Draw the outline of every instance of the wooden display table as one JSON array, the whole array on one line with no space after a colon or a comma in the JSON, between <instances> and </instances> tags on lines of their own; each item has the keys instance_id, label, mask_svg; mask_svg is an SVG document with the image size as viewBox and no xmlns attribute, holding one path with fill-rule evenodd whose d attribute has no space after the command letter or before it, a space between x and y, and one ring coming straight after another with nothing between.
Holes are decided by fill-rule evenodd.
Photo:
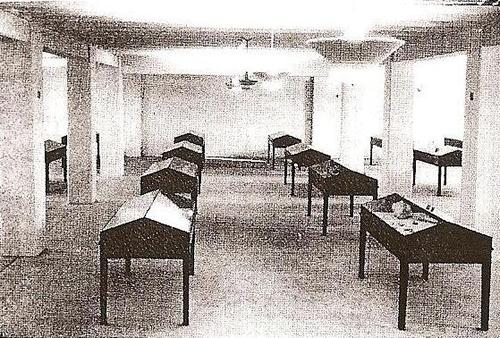
<instances>
[{"instance_id":1,"label":"wooden display table","mask_svg":"<svg viewBox=\"0 0 500 338\"><path fill-rule=\"evenodd\" d=\"M45 178L46 194L49 190L49 166L51 162L61 159L62 161L63 172L64 178L64 182L68 181L67 180L66 154L66 145L57 142L52 140L44 140L45 156Z\"/></svg>"},{"instance_id":2,"label":"wooden display table","mask_svg":"<svg viewBox=\"0 0 500 338\"><path fill-rule=\"evenodd\" d=\"M326 161L330 159L330 155L321 152L314 149L310 146L303 143L299 143L289 147L285 148L284 176L284 184L287 184L287 167L288 159L291 163L291 196L295 196L295 163L300 167L309 167L316 164Z\"/></svg>"},{"instance_id":3,"label":"wooden display table","mask_svg":"<svg viewBox=\"0 0 500 338\"><path fill-rule=\"evenodd\" d=\"M194 260L194 227L191 222L192 210L181 209L159 191L155 191L133 198L122 205L116 213L101 231L99 244L100 252L100 324L107 324L107 291L108 259L126 259L126 271L130 272L130 260L134 258L163 259L181 259L183 263L183 325L189 325L189 275L193 272Z\"/></svg>"},{"instance_id":4,"label":"wooden display table","mask_svg":"<svg viewBox=\"0 0 500 338\"><path fill-rule=\"evenodd\" d=\"M413 185L415 185L416 179L416 162L419 161L438 166L438 181L437 196L441 196L441 185L442 169L444 166L444 185L446 185L447 175L447 167L458 167L462 165L462 150L459 148L447 145L439 147L429 150L422 150L414 149L413 154Z\"/></svg>"},{"instance_id":5,"label":"wooden display table","mask_svg":"<svg viewBox=\"0 0 500 338\"><path fill-rule=\"evenodd\" d=\"M378 146L376 147L382 148L382 138L373 136L371 137L370 138L370 156L369 160L370 165L373 165L373 146Z\"/></svg>"},{"instance_id":6,"label":"wooden display table","mask_svg":"<svg viewBox=\"0 0 500 338\"><path fill-rule=\"evenodd\" d=\"M444 145L446 145L455 147L459 148L463 148L463 141L458 139L446 137L444 137Z\"/></svg>"},{"instance_id":7,"label":"wooden display table","mask_svg":"<svg viewBox=\"0 0 500 338\"><path fill-rule=\"evenodd\" d=\"M187 141L194 144L198 145L202 147L203 158L205 161L205 138L204 134L193 131L189 131L185 133L174 137L174 143L179 143L183 141Z\"/></svg>"},{"instance_id":8,"label":"wooden display table","mask_svg":"<svg viewBox=\"0 0 500 338\"><path fill-rule=\"evenodd\" d=\"M322 223L323 231L322 233L325 237L327 233L328 211L328 202L329 196L341 195L346 196L350 196L350 216L353 217L354 196L371 196L376 200L378 192L378 181L368 176L349 169L336 162L333 159L319 164L311 166L308 170L309 177L308 184L308 194L307 215L311 216L312 196L312 186L316 187L323 195L323 219Z\"/></svg>"},{"instance_id":9,"label":"wooden display table","mask_svg":"<svg viewBox=\"0 0 500 338\"><path fill-rule=\"evenodd\" d=\"M175 144L164 152L163 151L162 158L164 160L173 157L177 157L186 161L196 164L197 168L198 178L198 190L200 190L201 184L201 175L204 165L204 156L202 146L186 141L182 141Z\"/></svg>"},{"instance_id":10,"label":"wooden display table","mask_svg":"<svg viewBox=\"0 0 500 338\"><path fill-rule=\"evenodd\" d=\"M363 279L365 275L365 254L367 233L371 234L377 241L400 260L398 329L404 330L406 321L407 294L409 273L408 274L409 264L416 263L423 264L423 278L428 279L429 263L451 263L482 264L481 291L481 330L488 330L491 269L492 238L480 233L445 220L404 198L396 194L392 194L383 198L362 205L361 210L359 254L359 278ZM412 214L410 218L398 219L392 211L394 203L402 201L411 206Z\"/></svg>"},{"instance_id":11,"label":"wooden display table","mask_svg":"<svg viewBox=\"0 0 500 338\"><path fill-rule=\"evenodd\" d=\"M177 194L186 193L190 194L193 203L192 207L195 212L197 208L198 188L198 169L195 164L177 157L172 157L166 160L154 163L150 167L145 173L141 175L140 184L140 191L141 195L152 191L159 190L164 194L170 197Z\"/></svg>"},{"instance_id":12,"label":"wooden display table","mask_svg":"<svg viewBox=\"0 0 500 338\"><path fill-rule=\"evenodd\" d=\"M270 160L271 147L272 149L271 168L274 169L275 167L275 148L286 148L293 145L300 143L301 141L299 138L286 134L283 132L278 132L267 136L268 138L267 161L268 164Z\"/></svg>"}]
</instances>

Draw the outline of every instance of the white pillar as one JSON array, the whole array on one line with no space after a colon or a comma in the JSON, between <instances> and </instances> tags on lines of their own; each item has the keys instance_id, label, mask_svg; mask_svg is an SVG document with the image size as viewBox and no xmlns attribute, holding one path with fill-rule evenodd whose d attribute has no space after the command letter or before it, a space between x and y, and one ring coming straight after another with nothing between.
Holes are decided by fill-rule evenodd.
<instances>
[{"instance_id":1,"label":"white pillar","mask_svg":"<svg viewBox=\"0 0 500 338\"><path fill-rule=\"evenodd\" d=\"M39 34L32 30L28 42L6 39L0 39L0 67L3 80L0 89L0 135L2 139L0 143L0 256L31 256L39 254L44 248L45 218L45 198L43 120L42 97L42 52L43 48Z\"/></svg>"},{"instance_id":2,"label":"white pillar","mask_svg":"<svg viewBox=\"0 0 500 338\"><path fill-rule=\"evenodd\" d=\"M471 37L467 53L466 74L466 84L464 118L464 135L463 144L462 167L461 200L461 220L462 224L471 226L475 225L476 202L478 169L477 165L478 145L479 121L479 98L481 58L481 50L479 37Z\"/></svg>"},{"instance_id":3,"label":"white pillar","mask_svg":"<svg viewBox=\"0 0 500 338\"><path fill-rule=\"evenodd\" d=\"M384 119L383 147L384 153L384 170L382 176L379 181L380 191L379 195L383 196L392 193L398 193L405 196L410 196L412 191L413 136L413 106L415 86L414 85L414 71L412 61L398 62L393 62L389 61L386 65L385 87L384 94L385 98L383 119Z\"/></svg>"},{"instance_id":4,"label":"white pillar","mask_svg":"<svg viewBox=\"0 0 500 338\"><path fill-rule=\"evenodd\" d=\"M75 204L90 204L95 201L96 189L96 141L94 121L94 112L96 108L95 95L95 79L96 73L95 48L89 48L89 52L88 59L73 57L68 57L68 148L67 152L68 160L68 198L70 203Z\"/></svg>"},{"instance_id":5,"label":"white pillar","mask_svg":"<svg viewBox=\"0 0 500 338\"><path fill-rule=\"evenodd\" d=\"M101 158L100 177L121 177L124 173L124 149L123 126L124 121L123 98L123 76L121 70L120 62L118 62L118 67L107 65L97 64L97 85L96 100L98 104L96 108L97 111L98 131L100 135L100 154Z\"/></svg>"},{"instance_id":6,"label":"white pillar","mask_svg":"<svg viewBox=\"0 0 500 338\"><path fill-rule=\"evenodd\" d=\"M310 145L312 144L313 132L313 120L314 98L314 77L310 77L306 82L305 87L305 119L304 128L305 126L304 135L304 143Z\"/></svg>"},{"instance_id":7,"label":"white pillar","mask_svg":"<svg viewBox=\"0 0 500 338\"><path fill-rule=\"evenodd\" d=\"M498 76L500 69L500 46L486 47L480 47L478 39L472 39L468 53L467 70L466 100L464 120L464 127L461 208L461 224L474 228L493 237L493 247L498 249L500 237L499 223L500 219L500 173L500 134L500 120L498 116L500 101L498 94L500 83ZM494 260L500 259L499 250L493 250Z\"/></svg>"},{"instance_id":8,"label":"white pillar","mask_svg":"<svg viewBox=\"0 0 500 338\"><path fill-rule=\"evenodd\" d=\"M363 113L363 100L364 85L359 81L351 81L341 83L341 128L340 151L340 162L344 165L353 170L364 173L364 145L363 141L365 138L363 134L365 128L361 128Z\"/></svg>"}]
</instances>

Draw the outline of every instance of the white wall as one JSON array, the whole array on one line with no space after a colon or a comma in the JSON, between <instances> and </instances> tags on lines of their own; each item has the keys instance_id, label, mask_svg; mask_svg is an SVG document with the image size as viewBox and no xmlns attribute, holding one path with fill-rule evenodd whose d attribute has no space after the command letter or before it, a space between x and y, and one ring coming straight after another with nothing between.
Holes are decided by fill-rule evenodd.
<instances>
[{"instance_id":1,"label":"white wall","mask_svg":"<svg viewBox=\"0 0 500 338\"><path fill-rule=\"evenodd\" d=\"M313 129L313 146L317 149L330 155L335 158L339 157L340 148L341 106L342 99L341 84L337 82L331 81L329 77L315 77L314 100Z\"/></svg>"},{"instance_id":2,"label":"white wall","mask_svg":"<svg viewBox=\"0 0 500 338\"><path fill-rule=\"evenodd\" d=\"M267 135L281 130L303 139L304 118L305 77L287 77L281 90L270 91L258 86L246 91L229 90L226 86L227 76L156 75L146 75L144 86L143 119L143 143L144 155L160 155L173 141L174 136L187 130L192 129L205 133L206 137L206 151L208 156L263 156L267 150Z\"/></svg>"},{"instance_id":3,"label":"white wall","mask_svg":"<svg viewBox=\"0 0 500 338\"><path fill-rule=\"evenodd\" d=\"M355 84L360 88L356 100L360 101L349 103L358 106L362 103L356 128L358 129L357 139L366 158L369 154L369 136L381 135L383 127L383 109L384 71L382 66L358 68L350 67L332 67L327 77L316 77L315 81L313 143L315 147L329 154L334 158L340 158L340 151L343 101L345 100L342 89L343 84Z\"/></svg>"},{"instance_id":4,"label":"white wall","mask_svg":"<svg viewBox=\"0 0 500 338\"><path fill-rule=\"evenodd\" d=\"M465 54L450 55L415 61L415 82L416 90L414 100L414 144L416 148L430 146L431 144L442 145L444 136L463 139L463 128L465 80L466 60Z\"/></svg>"},{"instance_id":5,"label":"white wall","mask_svg":"<svg viewBox=\"0 0 500 338\"><path fill-rule=\"evenodd\" d=\"M141 157L142 135L142 97L141 74L124 74L124 117L125 123L124 127L125 149L125 156L137 157Z\"/></svg>"},{"instance_id":6,"label":"white wall","mask_svg":"<svg viewBox=\"0 0 500 338\"><path fill-rule=\"evenodd\" d=\"M67 111L68 107L67 94L67 61L63 58L59 58L46 53L45 52L42 60L43 72L43 87L42 92L44 120L43 140L50 139L60 142L62 136L67 135L68 123L68 115Z\"/></svg>"}]
</instances>

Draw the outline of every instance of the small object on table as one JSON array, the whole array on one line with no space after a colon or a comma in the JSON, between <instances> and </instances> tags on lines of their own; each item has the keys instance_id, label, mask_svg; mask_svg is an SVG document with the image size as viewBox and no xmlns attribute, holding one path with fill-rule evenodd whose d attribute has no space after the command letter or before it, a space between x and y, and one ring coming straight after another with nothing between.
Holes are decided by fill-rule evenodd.
<instances>
[{"instance_id":1,"label":"small object on table","mask_svg":"<svg viewBox=\"0 0 500 338\"><path fill-rule=\"evenodd\" d=\"M393 213L396 218L400 219L404 219L408 218L412 216L412 211L411 206L403 201L395 202L392 206Z\"/></svg>"}]
</instances>

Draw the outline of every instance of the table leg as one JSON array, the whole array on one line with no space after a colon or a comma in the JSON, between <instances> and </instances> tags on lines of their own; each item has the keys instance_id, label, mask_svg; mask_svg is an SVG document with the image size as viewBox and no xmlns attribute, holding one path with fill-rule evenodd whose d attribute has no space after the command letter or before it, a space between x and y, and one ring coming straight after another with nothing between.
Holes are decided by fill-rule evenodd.
<instances>
[{"instance_id":1,"label":"table leg","mask_svg":"<svg viewBox=\"0 0 500 338\"><path fill-rule=\"evenodd\" d=\"M350 217L353 217L354 209L354 195L351 195L350 198Z\"/></svg>"},{"instance_id":2,"label":"table leg","mask_svg":"<svg viewBox=\"0 0 500 338\"><path fill-rule=\"evenodd\" d=\"M190 266L190 275L194 275L195 256L195 238L196 232L194 229L193 233L193 237L192 242L190 248L191 257Z\"/></svg>"},{"instance_id":3,"label":"table leg","mask_svg":"<svg viewBox=\"0 0 500 338\"><path fill-rule=\"evenodd\" d=\"M274 171L275 165L275 148L273 144L272 146L272 166L271 166Z\"/></svg>"},{"instance_id":4,"label":"table leg","mask_svg":"<svg viewBox=\"0 0 500 338\"><path fill-rule=\"evenodd\" d=\"M307 212L307 216L311 216L312 202L312 189L311 174L311 170L312 169L308 168L308 197Z\"/></svg>"},{"instance_id":5,"label":"table leg","mask_svg":"<svg viewBox=\"0 0 500 338\"><path fill-rule=\"evenodd\" d=\"M270 143L268 140L267 147L267 164L269 164L270 160Z\"/></svg>"},{"instance_id":6,"label":"table leg","mask_svg":"<svg viewBox=\"0 0 500 338\"><path fill-rule=\"evenodd\" d=\"M291 196L295 196L295 165L293 161L291 163Z\"/></svg>"},{"instance_id":7,"label":"table leg","mask_svg":"<svg viewBox=\"0 0 500 338\"><path fill-rule=\"evenodd\" d=\"M423 263L422 278L427 281L429 277L429 263L427 262L425 262Z\"/></svg>"},{"instance_id":8,"label":"table leg","mask_svg":"<svg viewBox=\"0 0 500 338\"><path fill-rule=\"evenodd\" d=\"M125 258L125 273L126 275L130 275L131 273L131 258Z\"/></svg>"},{"instance_id":9,"label":"table leg","mask_svg":"<svg viewBox=\"0 0 500 338\"><path fill-rule=\"evenodd\" d=\"M284 183L286 186L287 182L287 169L288 165L287 164L287 159L285 155L284 164Z\"/></svg>"},{"instance_id":10,"label":"table leg","mask_svg":"<svg viewBox=\"0 0 500 338\"><path fill-rule=\"evenodd\" d=\"M438 166L438 181L437 196L441 196L441 181L442 171L442 167L440 166Z\"/></svg>"},{"instance_id":11,"label":"table leg","mask_svg":"<svg viewBox=\"0 0 500 338\"><path fill-rule=\"evenodd\" d=\"M66 155L62 157L62 164L63 172L64 182L67 183L67 159Z\"/></svg>"},{"instance_id":12,"label":"table leg","mask_svg":"<svg viewBox=\"0 0 500 338\"><path fill-rule=\"evenodd\" d=\"M358 276L360 279L364 279L365 275L365 262L366 246L367 234L366 230L364 226L364 222L363 217L360 222L360 230L359 251L359 265Z\"/></svg>"},{"instance_id":13,"label":"table leg","mask_svg":"<svg viewBox=\"0 0 500 338\"><path fill-rule=\"evenodd\" d=\"M49 165L50 163L45 162L45 189L47 194L49 191Z\"/></svg>"},{"instance_id":14,"label":"table leg","mask_svg":"<svg viewBox=\"0 0 500 338\"><path fill-rule=\"evenodd\" d=\"M373 144L374 143L370 142L370 165L373 165Z\"/></svg>"},{"instance_id":15,"label":"table leg","mask_svg":"<svg viewBox=\"0 0 500 338\"><path fill-rule=\"evenodd\" d=\"M186 326L189 325L189 285L190 263L190 259L188 258L184 258L183 261L183 324L181 324Z\"/></svg>"},{"instance_id":16,"label":"table leg","mask_svg":"<svg viewBox=\"0 0 500 338\"><path fill-rule=\"evenodd\" d=\"M447 185L447 166L444 166L444 174L443 172L444 176L444 180L443 184L446 185Z\"/></svg>"},{"instance_id":17,"label":"table leg","mask_svg":"<svg viewBox=\"0 0 500 338\"><path fill-rule=\"evenodd\" d=\"M101 253L100 256L100 324L105 325L107 324L107 284L108 266L108 262L106 257Z\"/></svg>"},{"instance_id":18,"label":"table leg","mask_svg":"<svg viewBox=\"0 0 500 338\"><path fill-rule=\"evenodd\" d=\"M193 203L193 213L196 214L197 212L197 203L198 191L197 189L193 189L195 190L191 192L191 199Z\"/></svg>"},{"instance_id":19,"label":"table leg","mask_svg":"<svg viewBox=\"0 0 500 338\"><path fill-rule=\"evenodd\" d=\"M399 295L399 301L398 324L398 330L405 330L406 316L407 296L408 286L409 270L409 266L408 262L404 261L400 261L400 272Z\"/></svg>"},{"instance_id":20,"label":"table leg","mask_svg":"<svg viewBox=\"0 0 500 338\"><path fill-rule=\"evenodd\" d=\"M489 327L488 323L489 321L490 292L491 274L491 260L487 260L489 261L482 264L482 268L481 297L481 331L487 331Z\"/></svg>"},{"instance_id":21,"label":"table leg","mask_svg":"<svg viewBox=\"0 0 500 338\"><path fill-rule=\"evenodd\" d=\"M325 193L323 196L323 219L322 224L323 228L322 231L322 235L325 236L327 235L327 231L328 213L328 201L329 195Z\"/></svg>"},{"instance_id":22,"label":"table leg","mask_svg":"<svg viewBox=\"0 0 500 338\"><path fill-rule=\"evenodd\" d=\"M96 137L97 154L96 157L96 170L99 175L100 172L101 165L100 148L100 136L97 132Z\"/></svg>"},{"instance_id":23,"label":"table leg","mask_svg":"<svg viewBox=\"0 0 500 338\"><path fill-rule=\"evenodd\" d=\"M416 160L417 159L413 158L413 187L416 183Z\"/></svg>"},{"instance_id":24,"label":"table leg","mask_svg":"<svg viewBox=\"0 0 500 338\"><path fill-rule=\"evenodd\" d=\"M201 166L198 170L198 192L201 192L201 187L202 173Z\"/></svg>"}]
</instances>

